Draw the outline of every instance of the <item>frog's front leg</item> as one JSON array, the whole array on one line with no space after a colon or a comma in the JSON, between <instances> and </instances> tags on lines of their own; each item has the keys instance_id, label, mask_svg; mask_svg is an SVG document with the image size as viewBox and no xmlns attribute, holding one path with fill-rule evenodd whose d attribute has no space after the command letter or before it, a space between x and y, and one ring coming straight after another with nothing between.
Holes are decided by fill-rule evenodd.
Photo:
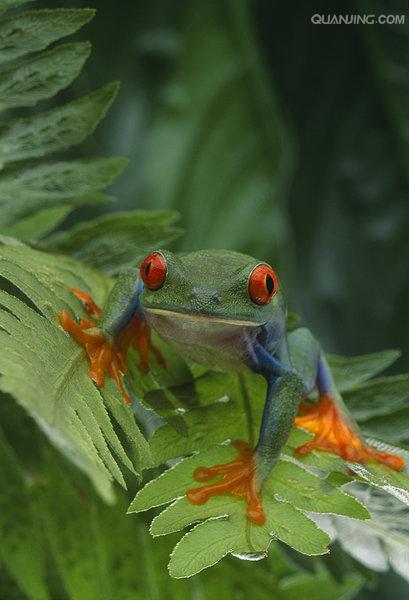
<instances>
[{"instance_id":1,"label":"frog's front leg","mask_svg":"<svg viewBox=\"0 0 409 600\"><path fill-rule=\"evenodd\" d=\"M303 392L303 385L300 378L278 360L272 356L260 345L256 345L255 350L256 365L255 369L267 379L267 393L258 442L255 451L251 449L246 442L236 441L235 446L239 454L236 460L226 464L197 468L194 473L195 480L202 482L208 481L220 475L222 480L207 485L192 489L187 492L187 497L193 504L203 504L213 495L228 493L245 498L247 502L247 517L256 524L262 525L266 520L260 496L261 487L277 461L291 429Z\"/></svg>"},{"instance_id":2,"label":"frog's front leg","mask_svg":"<svg viewBox=\"0 0 409 600\"><path fill-rule=\"evenodd\" d=\"M123 384L122 377L126 372L126 356L129 348L133 347L138 351L140 358L140 370L145 373L149 370L148 361L149 353L152 352L160 364L164 362L159 350L152 345L150 337L150 329L140 308L139 297L142 290L142 284L135 269L120 275L109 296L105 307L102 311L95 303L89 294L75 289L70 289L84 304L88 313L92 320L74 320L65 309L60 314L60 323L64 330L70 333L78 343L83 345L87 353L90 363L89 375L99 388L105 385L105 374L114 379L127 403L132 403Z\"/></svg>"}]
</instances>

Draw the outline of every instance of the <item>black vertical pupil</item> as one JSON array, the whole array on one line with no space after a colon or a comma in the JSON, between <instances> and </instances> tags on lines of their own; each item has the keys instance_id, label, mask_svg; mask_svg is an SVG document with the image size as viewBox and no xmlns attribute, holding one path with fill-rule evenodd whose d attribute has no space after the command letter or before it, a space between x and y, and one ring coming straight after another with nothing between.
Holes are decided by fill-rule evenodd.
<instances>
[{"instance_id":1,"label":"black vertical pupil","mask_svg":"<svg viewBox=\"0 0 409 600\"><path fill-rule=\"evenodd\" d=\"M271 275L267 274L265 284L266 284L266 288L268 292L269 296L274 290L274 281Z\"/></svg>"},{"instance_id":2,"label":"black vertical pupil","mask_svg":"<svg viewBox=\"0 0 409 600\"><path fill-rule=\"evenodd\" d=\"M149 274L151 266L151 262L150 262L146 265L145 270L145 276L147 277Z\"/></svg>"}]
</instances>

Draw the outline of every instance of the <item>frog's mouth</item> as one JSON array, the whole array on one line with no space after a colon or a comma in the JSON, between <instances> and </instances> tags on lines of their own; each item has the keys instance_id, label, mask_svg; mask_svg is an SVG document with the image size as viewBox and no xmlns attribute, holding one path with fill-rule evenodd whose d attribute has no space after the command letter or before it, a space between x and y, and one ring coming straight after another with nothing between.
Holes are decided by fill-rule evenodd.
<instances>
[{"instance_id":1,"label":"frog's mouth","mask_svg":"<svg viewBox=\"0 0 409 600\"><path fill-rule=\"evenodd\" d=\"M150 314L164 317L187 320L194 322L208 322L231 325L234 325L242 327L250 327L254 328L259 327L264 324L249 320L231 319L215 315L199 313L194 313L178 312L173 310L153 308L145 308L144 310Z\"/></svg>"}]
</instances>

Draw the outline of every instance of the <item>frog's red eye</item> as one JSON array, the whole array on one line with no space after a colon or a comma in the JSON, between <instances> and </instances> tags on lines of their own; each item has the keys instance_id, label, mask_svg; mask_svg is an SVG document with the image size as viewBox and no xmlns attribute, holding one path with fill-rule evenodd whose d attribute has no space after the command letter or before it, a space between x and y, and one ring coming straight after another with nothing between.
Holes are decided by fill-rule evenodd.
<instances>
[{"instance_id":1,"label":"frog's red eye","mask_svg":"<svg viewBox=\"0 0 409 600\"><path fill-rule=\"evenodd\" d=\"M277 275L269 265L263 263L256 266L252 271L249 278L249 293L251 300L257 304L264 305L271 301L277 292L279 287Z\"/></svg>"},{"instance_id":2,"label":"frog's red eye","mask_svg":"<svg viewBox=\"0 0 409 600\"><path fill-rule=\"evenodd\" d=\"M162 286L165 280L167 272L167 265L164 256L159 252L154 252L147 256L141 265L140 270L140 274L143 281L147 288L151 290L157 290Z\"/></svg>"}]
</instances>

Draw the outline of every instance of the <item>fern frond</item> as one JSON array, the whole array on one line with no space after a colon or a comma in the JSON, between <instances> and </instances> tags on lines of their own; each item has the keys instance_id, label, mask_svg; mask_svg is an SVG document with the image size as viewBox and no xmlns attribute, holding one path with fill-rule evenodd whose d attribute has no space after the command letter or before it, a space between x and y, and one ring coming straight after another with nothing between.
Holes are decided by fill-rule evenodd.
<instances>
[{"instance_id":1,"label":"fern frond","mask_svg":"<svg viewBox=\"0 0 409 600\"><path fill-rule=\"evenodd\" d=\"M40 51L47 47L51 43L76 32L94 17L96 11L92 9L40 9L5 18L0 21L0 63L18 59L27 54ZM2 10L26 3L11 1L2 6Z\"/></svg>"},{"instance_id":2,"label":"fern frond","mask_svg":"<svg viewBox=\"0 0 409 600\"><path fill-rule=\"evenodd\" d=\"M0 163L2 170L0 177L0 233L12 235L28 241L35 241L42 238L64 220L74 207L109 201L111 199L100 192L123 170L127 163L125 159L102 159L38 162L45 157L63 151L79 143L91 133L105 115L119 87L115 82L85 96L44 112L13 118L13 111L0 125ZM81 70L90 53L90 43L80 42L57 45L47 51L49 44L75 32L93 18L95 11L90 9L41 9L20 13L0 20L0 63L14 62L0 71L0 112L25 107L31 107L44 100L48 100L72 82ZM22 3L9 1L3 5L4 10ZM18 62L28 54L29 58Z\"/></svg>"},{"instance_id":3,"label":"fern frond","mask_svg":"<svg viewBox=\"0 0 409 600\"><path fill-rule=\"evenodd\" d=\"M130 407L124 408L122 400L112 386L106 386L103 398L88 376L88 363L83 351L58 325L58 314L61 309L68 306L75 314L83 314L83 308L68 290L71 286L91 291L102 304L111 284L109 280L72 259L43 254L23 246L3 246L0 250L0 274L22 293L29 306L16 297L4 291L0 292L1 313L0 389L13 395L32 417L54 445L90 477L101 494L108 500L112 499L111 482L113 478L125 485L117 460L136 474L149 463L150 453L146 442L136 425ZM133 452L133 461L128 457L109 417L121 424Z\"/></svg>"},{"instance_id":4,"label":"fern frond","mask_svg":"<svg viewBox=\"0 0 409 600\"><path fill-rule=\"evenodd\" d=\"M103 202L104 197L99 191L106 187L122 170L127 160L120 158L93 158L95 159L52 162L45 162L35 165L28 165L23 168L6 172L0 177L0 225L3 232L7 235L10 230L6 227L15 227L16 222L37 214L39 210L63 207L70 210L74 207ZM59 206L54 207L57 201Z\"/></svg>"},{"instance_id":5,"label":"fern frond","mask_svg":"<svg viewBox=\"0 0 409 600\"><path fill-rule=\"evenodd\" d=\"M96 91L62 106L32 116L16 119L0 126L0 162L4 165L12 162L43 157L55 152L65 150L82 141L90 134L105 115L118 90L118 83L111 83Z\"/></svg>"},{"instance_id":6,"label":"fern frond","mask_svg":"<svg viewBox=\"0 0 409 600\"><path fill-rule=\"evenodd\" d=\"M0 125L0 163L4 171L0 175L0 233L79 257L92 266L101 268L108 273L114 273L133 264L151 249L154 241L162 247L180 235L180 230L173 226L178 217L176 213L164 212L151 215L146 212L125 213L101 217L77 226L70 231L60 232L48 240L42 239L66 218L74 207L107 202L113 199L101 193L125 167L128 161L118 158L100 158L51 162L41 160L57 152L62 152L83 141L104 117L117 92L118 84L111 83L96 91L48 111L8 120ZM31 106L50 98L71 83L81 70L90 52L89 43L77 42L55 46L0 71L0 111ZM87 9L54 9L29 11L0 21L0 62L19 59L26 54L44 50L50 43L74 32L93 17L94 11Z\"/></svg>"},{"instance_id":7,"label":"fern frond","mask_svg":"<svg viewBox=\"0 0 409 600\"><path fill-rule=\"evenodd\" d=\"M10 108L33 106L42 100L49 98L70 84L80 72L90 53L91 47L88 42L77 42L58 46L35 57L0 72L0 112Z\"/></svg>"},{"instance_id":8,"label":"fern frond","mask_svg":"<svg viewBox=\"0 0 409 600\"><path fill-rule=\"evenodd\" d=\"M136 210L127 212L117 212L98 217L90 221L77 224L68 231L58 232L47 238L40 246L47 249L72 255L83 262L108 274L114 274L140 263L149 252L155 249L164 247L181 235L182 230L174 225L180 218L178 213L170 211L150 211Z\"/></svg>"}]
</instances>

